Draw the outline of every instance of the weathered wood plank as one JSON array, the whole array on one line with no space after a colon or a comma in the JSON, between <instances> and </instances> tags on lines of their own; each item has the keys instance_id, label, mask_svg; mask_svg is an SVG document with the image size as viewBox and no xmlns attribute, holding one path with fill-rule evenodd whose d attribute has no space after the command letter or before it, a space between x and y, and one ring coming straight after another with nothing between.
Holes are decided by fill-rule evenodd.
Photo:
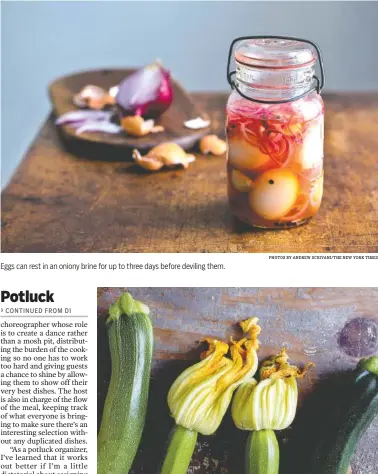
<instances>
[{"instance_id":1,"label":"weathered wood plank","mask_svg":"<svg viewBox=\"0 0 378 474\"><path fill-rule=\"evenodd\" d=\"M202 337L208 335L226 339L231 336L241 336L236 324L242 319L255 315L259 317L262 328L260 357L264 358L283 346L287 347L292 360L299 364L311 360L316 363L316 369L300 382L301 392L300 407L294 427L278 434L282 442L283 474L304 474L307 454L316 428L327 429L327 420L342 389L343 374L354 368L359 357L378 353L378 288L167 288L131 288L132 295L150 305L155 334L155 349L149 412L144 442L134 472L148 474L155 473L164 450L164 443L172 424L166 402L166 396L169 386L181 370L198 359L199 350L197 341ZM235 429L228 415L215 437L201 437L190 473L240 473L243 469L243 448L246 434ZM98 292L98 355L99 371L98 378L99 400L98 404L100 416L110 372L104 323L109 306L126 288L100 288ZM376 474L377 464L378 418L365 435L359 446L352 466L354 474Z\"/></svg>"},{"instance_id":2,"label":"weathered wood plank","mask_svg":"<svg viewBox=\"0 0 378 474\"><path fill-rule=\"evenodd\" d=\"M60 140L51 118L44 125L14 177L2 195L2 250L6 252L378 252L378 246L378 135L375 130L378 119L378 94L346 95L325 95L326 117L325 164L325 188L323 204L318 215L308 224L295 229L276 231L251 230L233 220L229 212L226 193L226 166L223 158L198 156L197 161L187 170L170 170L152 174L130 167L126 154L98 144L64 145ZM212 131L224 135L224 112L227 95L218 93L193 95L212 119Z\"/></svg>"}]
</instances>

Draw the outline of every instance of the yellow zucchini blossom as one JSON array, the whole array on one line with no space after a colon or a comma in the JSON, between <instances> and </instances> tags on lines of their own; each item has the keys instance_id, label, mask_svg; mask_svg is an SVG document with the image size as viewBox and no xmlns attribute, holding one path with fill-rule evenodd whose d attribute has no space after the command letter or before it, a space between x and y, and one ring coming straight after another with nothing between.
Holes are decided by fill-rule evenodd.
<instances>
[{"instance_id":1,"label":"yellow zucchini blossom","mask_svg":"<svg viewBox=\"0 0 378 474\"><path fill-rule=\"evenodd\" d=\"M232 405L232 416L235 423L238 428L244 430L256 431L261 430L281 430L286 428L291 424L294 419L296 411L298 398L297 378L303 377L309 368L315 365L310 362L301 370L297 367L288 363L288 356L284 348L277 355L263 362L259 372L260 378L259 383L254 379L250 379L241 384L236 393Z\"/></svg>"},{"instance_id":2,"label":"yellow zucchini blossom","mask_svg":"<svg viewBox=\"0 0 378 474\"><path fill-rule=\"evenodd\" d=\"M211 435L217 430L230 403L233 393L240 384L253 377L256 372L258 365L257 351L259 344L257 337L261 329L257 324L258 318L252 318L240 323L244 333L248 336L238 341L231 340L229 344L215 339L207 338L203 340L209 344L209 349L201 354L201 361L185 370L175 381L168 392L168 403L171 413L177 424L205 435Z\"/></svg>"}]
</instances>

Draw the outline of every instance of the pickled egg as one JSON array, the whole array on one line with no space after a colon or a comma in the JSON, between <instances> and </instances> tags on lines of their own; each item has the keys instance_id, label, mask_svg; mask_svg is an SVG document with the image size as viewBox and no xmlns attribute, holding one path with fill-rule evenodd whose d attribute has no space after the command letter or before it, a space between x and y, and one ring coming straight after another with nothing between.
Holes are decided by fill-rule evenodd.
<instances>
[{"instance_id":1,"label":"pickled egg","mask_svg":"<svg viewBox=\"0 0 378 474\"><path fill-rule=\"evenodd\" d=\"M323 127L322 123L318 122L310 127L309 128L304 135L302 144L298 145L294 160L301 168L302 170L306 170L314 168L319 166L323 158Z\"/></svg>"},{"instance_id":2,"label":"pickled egg","mask_svg":"<svg viewBox=\"0 0 378 474\"><path fill-rule=\"evenodd\" d=\"M318 100L309 100L299 101L297 109L299 114L303 116L303 120L306 122L312 120L318 116L322 111L322 101L317 99Z\"/></svg>"},{"instance_id":3,"label":"pickled egg","mask_svg":"<svg viewBox=\"0 0 378 474\"><path fill-rule=\"evenodd\" d=\"M323 187L324 175L322 174L316 181L314 184L310 194L310 199L311 205L314 210L318 210L320 206L322 198L323 192Z\"/></svg>"},{"instance_id":4,"label":"pickled egg","mask_svg":"<svg viewBox=\"0 0 378 474\"><path fill-rule=\"evenodd\" d=\"M308 214L307 211L308 210L309 198L308 194L304 192L300 192L297 197L295 204L285 216L281 217L281 220L285 222L291 222L289 221L295 222L304 218L304 216Z\"/></svg>"},{"instance_id":5,"label":"pickled egg","mask_svg":"<svg viewBox=\"0 0 378 474\"><path fill-rule=\"evenodd\" d=\"M232 185L237 191L242 192L246 192L250 191L252 182L248 177L239 171L235 169L233 169L231 173L231 181Z\"/></svg>"},{"instance_id":6,"label":"pickled egg","mask_svg":"<svg viewBox=\"0 0 378 474\"><path fill-rule=\"evenodd\" d=\"M252 190L249 197L249 204L253 211L260 216L270 220L278 219L287 214L295 203L299 192L299 182L297 176L292 172L286 169L273 169L264 173L254 182Z\"/></svg>"},{"instance_id":7,"label":"pickled egg","mask_svg":"<svg viewBox=\"0 0 378 474\"><path fill-rule=\"evenodd\" d=\"M263 167L269 163L270 157L268 154L262 153L258 147L251 144L246 140L240 137L228 137L228 159L231 165L239 169L252 172Z\"/></svg>"}]
</instances>

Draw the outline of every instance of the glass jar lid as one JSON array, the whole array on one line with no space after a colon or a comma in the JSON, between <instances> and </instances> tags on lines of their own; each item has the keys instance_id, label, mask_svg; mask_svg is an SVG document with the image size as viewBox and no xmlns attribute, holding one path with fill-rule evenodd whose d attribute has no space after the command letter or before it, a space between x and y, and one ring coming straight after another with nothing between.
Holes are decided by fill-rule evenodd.
<instances>
[{"instance_id":1,"label":"glass jar lid","mask_svg":"<svg viewBox=\"0 0 378 474\"><path fill-rule=\"evenodd\" d=\"M317 59L317 50L310 44L303 41L294 39L272 38L255 38L242 41L237 45L235 53L235 59L238 63L256 67L278 69L305 67L313 65Z\"/></svg>"},{"instance_id":2,"label":"glass jar lid","mask_svg":"<svg viewBox=\"0 0 378 474\"><path fill-rule=\"evenodd\" d=\"M277 36L245 36L234 39L230 45L227 64L227 80L231 87L237 91L243 98L261 103L273 103L278 104L300 99L315 90L319 95L323 88L325 80L323 63L319 47L312 41L295 37ZM230 70L233 56L235 57L236 68L234 71ZM315 65L318 61L320 72L320 78L315 73ZM235 46L235 56L233 54ZM260 91L265 91L263 95Z\"/></svg>"}]
</instances>

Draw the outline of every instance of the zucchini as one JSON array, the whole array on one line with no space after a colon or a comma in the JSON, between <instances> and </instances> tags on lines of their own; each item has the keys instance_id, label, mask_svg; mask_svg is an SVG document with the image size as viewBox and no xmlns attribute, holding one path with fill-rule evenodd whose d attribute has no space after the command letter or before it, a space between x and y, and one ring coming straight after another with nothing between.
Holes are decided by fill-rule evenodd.
<instances>
[{"instance_id":1,"label":"zucchini","mask_svg":"<svg viewBox=\"0 0 378 474\"><path fill-rule=\"evenodd\" d=\"M341 401L340 411L340 415L335 419L335 423L331 426L327 427L327 433L315 453L310 472L314 474L346 474L357 444L359 440L366 430L371 422L378 414L378 356L374 356L367 359L362 359L353 374L351 382L349 384L349 394L345 393L345 399Z\"/></svg>"},{"instance_id":2,"label":"zucchini","mask_svg":"<svg viewBox=\"0 0 378 474\"><path fill-rule=\"evenodd\" d=\"M187 473L195 447L198 435L198 432L183 427L179 425L175 425L171 432L169 444L166 456L161 470L161 474L172 474Z\"/></svg>"},{"instance_id":3,"label":"zucchini","mask_svg":"<svg viewBox=\"0 0 378 474\"><path fill-rule=\"evenodd\" d=\"M153 333L148 307L142 303L133 299L129 293L125 293L110 307L107 321L109 344L111 359L111 377L103 413L101 425L98 437L98 451L97 474L127 474L130 469L138 449L145 422L147 407L153 347Z\"/></svg>"},{"instance_id":4,"label":"zucchini","mask_svg":"<svg viewBox=\"0 0 378 474\"><path fill-rule=\"evenodd\" d=\"M248 438L245 454L245 474L279 474L279 446L274 430L265 430L253 431L252 430Z\"/></svg>"},{"instance_id":5,"label":"zucchini","mask_svg":"<svg viewBox=\"0 0 378 474\"><path fill-rule=\"evenodd\" d=\"M189 367L178 376L169 390L167 399L169 408L176 424L172 432L162 468L159 472L163 474L186 474L195 448L198 433L205 435L212 435L218 429L231 402L232 396L237 387L255 375L258 366L257 351L259 344L257 337L261 330L257 323L259 318L253 317L239 323L246 337L237 342L231 339L230 344L212 338L206 338L201 341L208 343L208 349L201 354L201 361ZM226 357L229 352L231 357Z\"/></svg>"},{"instance_id":6,"label":"zucchini","mask_svg":"<svg viewBox=\"0 0 378 474\"><path fill-rule=\"evenodd\" d=\"M259 372L259 382L251 378L240 385L233 400L232 411L232 417L236 426L240 429L251 431L246 447L245 456L245 474L278 474L280 458L279 453L279 447L274 430L282 430L288 428L293 421L297 410L298 394L297 378L303 377L314 364L310 362L301 370L297 366L289 364L289 358L285 347L275 355L262 362Z\"/></svg>"}]
</instances>

